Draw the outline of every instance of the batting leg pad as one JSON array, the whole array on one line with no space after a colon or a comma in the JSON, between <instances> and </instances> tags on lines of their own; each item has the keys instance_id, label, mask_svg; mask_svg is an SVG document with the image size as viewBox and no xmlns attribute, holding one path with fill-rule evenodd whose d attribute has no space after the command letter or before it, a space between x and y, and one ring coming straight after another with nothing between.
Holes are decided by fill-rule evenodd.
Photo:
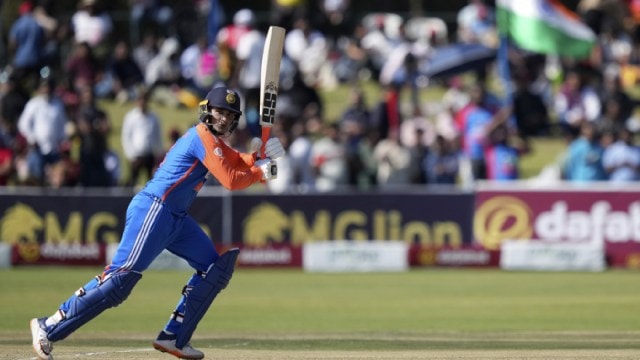
<instances>
[{"instance_id":1,"label":"batting leg pad","mask_svg":"<svg viewBox=\"0 0 640 360\"><path fill-rule=\"evenodd\" d=\"M234 270L237 257L240 249L234 248L221 255L215 263L210 267L202 281L193 288L186 298L184 317L181 328L177 335L176 342L176 347L181 349L188 343L199 322L205 314L219 292L227 286L232 276Z\"/></svg>"},{"instance_id":2,"label":"batting leg pad","mask_svg":"<svg viewBox=\"0 0 640 360\"><path fill-rule=\"evenodd\" d=\"M70 306L64 317L48 334L49 341L58 341L65 338L80 327L94 318L105 310L119 305L126 299L142 276L140 272L126 271L112 274L96 287L85 292L79 291Z\"/></svg>"}]
</instances>

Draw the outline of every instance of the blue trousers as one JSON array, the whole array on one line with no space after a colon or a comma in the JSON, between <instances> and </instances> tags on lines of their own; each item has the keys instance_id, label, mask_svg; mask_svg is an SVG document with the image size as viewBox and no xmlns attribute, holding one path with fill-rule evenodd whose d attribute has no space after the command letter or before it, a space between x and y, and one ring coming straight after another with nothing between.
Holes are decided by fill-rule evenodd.
<instances>
[{"instance_id":1,"label":"blue trousers","mask_svg":"<svg viewBox=\"0 0 640 360\"><path fill-rule=\"evenodd\" d=\"M131 271L142 272L147 269L153 260L165 249L184 259L197 271L204 272L217 260L219 256L212 242L193 218L185 213L174 213L169 205L164 203L158 198L142 192L135 196L127 208L126 221L121 241L110 265L106 267L102 277L106 276L111 273L122 271ZM173 333L178 333L181 324L172 316L164 329ZM58 308L66 314L77 295L74 294ZM183 314L186 295L183 294L179 300L175 310L176 314ZM194 287L200 282L201 276L196 273L187 281L187 287ZM99 285L100 280L96 278L90 281L83 287L85 291L95 288Z\"/></svg>"}]
</instances>

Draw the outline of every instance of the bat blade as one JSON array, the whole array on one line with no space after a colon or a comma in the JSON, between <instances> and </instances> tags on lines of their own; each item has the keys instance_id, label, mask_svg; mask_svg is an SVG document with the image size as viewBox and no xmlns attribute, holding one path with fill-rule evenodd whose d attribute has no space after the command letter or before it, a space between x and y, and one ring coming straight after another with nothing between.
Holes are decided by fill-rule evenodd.
<instances>
[{"instance_id":1,"label":"bat blade","mask_svg":"<svg viewBox=\"0 0 640 360\"><path fill-rule=\"evenodd\" d=\"M262 128L262 139L261 156L265 158L264 149L266 142L270 136L271 128L274 124L277 99L279 87L280 67L283 51L285 32L285 28L274 26L270 26L266 36L262 59L261 68L260 103L260 124Z\"/></svg>"}]
</instances>

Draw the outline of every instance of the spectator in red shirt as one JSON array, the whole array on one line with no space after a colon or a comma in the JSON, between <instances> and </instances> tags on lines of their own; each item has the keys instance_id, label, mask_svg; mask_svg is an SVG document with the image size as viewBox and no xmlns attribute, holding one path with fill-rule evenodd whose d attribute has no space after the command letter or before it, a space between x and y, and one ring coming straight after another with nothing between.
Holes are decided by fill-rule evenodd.
<instances>
[{"instance_id":1,"label":"spectator in red shirt","mask_svg":"<svg viewBox=\"0 0 640 360\"><path fill-rule=\"evenodd\" d=\"M10 146L7 145L1 136L0 138L0 186L4 186L8 185L10 179L14 171L14 153Z\"/></svg>"},{"instance_id":2,"label":"spectator in red shirt","mask_svg":"<svg viewBox=\"0 0 640 360\"><path fill-rule=\"evenodd\" d=\"M93 54L92 49L88 43L84 42L76 45L73 54L68 59L66 63L65 69L68 75L71 79L71 83L75 91L87 86L93 86L98 76L100 67Z\"/></svg>"},{"instance_id":3,"label":"spectator in red shirt","mask_svg":"<svg viewBox=\"0 0 640 360\"><path fill-rule=\"evenodd\" d=\"M220 29L216 39L218 44L223 44L234 51L236 50L240 38L251 31L255 23L255 15L250 9L242 9L235 13L233 19L233 23Z\"/></svg>"}]
</instances>

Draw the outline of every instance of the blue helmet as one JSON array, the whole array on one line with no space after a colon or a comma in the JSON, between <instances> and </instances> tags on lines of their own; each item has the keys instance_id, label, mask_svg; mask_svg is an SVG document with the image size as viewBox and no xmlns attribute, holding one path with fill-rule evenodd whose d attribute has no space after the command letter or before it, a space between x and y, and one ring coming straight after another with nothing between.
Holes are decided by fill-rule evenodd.
<instances>
[{"instance_id":1,"label":"blue helmet","mask_svg":"<svg viewBox=\"0 0 640 360\"><path fill-rule=\"evenodd\" d=\"M217 108L230 111L235 114L234 122L228 131L230 135L238 125L239 119L242 114L241 107L241 102L239 94L235 91L223 86L216 87L209 91L204 100L199 103L199 113L200 121L210 125L212 120L211 108ZM210 130L215 131L209 126Z\"/></svg>"},{"instance_id":2,"label":"blue helmet","mask_svg":"<svg viewBox=\"0 0 640 360\"><path fill-rule=\"evenodd\" d=\"M225 87L216 87L209 91L205 99L208 107L214 107L231 111L240 116L242 113L240 109L241 107L240 98L239 94L235 91Z\"/></svg>"}]
</instances>

